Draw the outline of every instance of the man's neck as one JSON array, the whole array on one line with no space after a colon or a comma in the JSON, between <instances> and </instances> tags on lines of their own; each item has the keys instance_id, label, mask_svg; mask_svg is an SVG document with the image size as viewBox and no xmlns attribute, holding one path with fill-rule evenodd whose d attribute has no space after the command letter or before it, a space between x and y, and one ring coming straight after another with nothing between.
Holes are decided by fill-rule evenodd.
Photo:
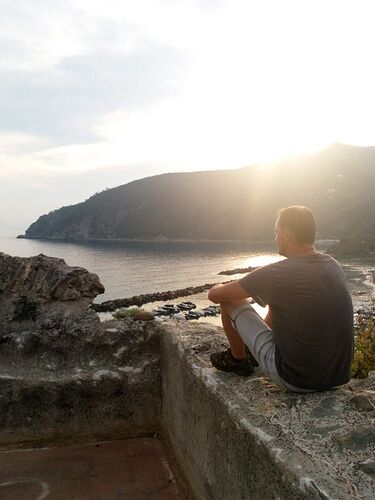
<instances>
[{"instance_id":1,"label":"man's neck","mask_svg":"<svg viewBox=\"0 0 375 500\"><path fill-rule=\"evenodd\" d=\"M294 257L307 256L314 255L317 253L314 246L312 245L302 245L304 246L300 246L292 248L288 251L288 258L290 257Z\"/></svg>"}]
</instances>

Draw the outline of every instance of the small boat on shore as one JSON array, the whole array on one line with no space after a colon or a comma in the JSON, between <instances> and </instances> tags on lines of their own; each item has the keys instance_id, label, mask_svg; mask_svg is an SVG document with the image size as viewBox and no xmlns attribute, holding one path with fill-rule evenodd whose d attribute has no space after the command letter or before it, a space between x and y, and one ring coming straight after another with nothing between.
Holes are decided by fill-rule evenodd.
<instances>
[{"instance_id":1,"label":"small boat on shore","mask_svg":"<svg viewBox=\"0 0 375 500\"><path fill-rule=\"evenodd\" d=\"M176 305L181 310L185 310L189 311L196 308L196 305L193 303L189 301L186 301Z\"/></svg>"}]
</instances>

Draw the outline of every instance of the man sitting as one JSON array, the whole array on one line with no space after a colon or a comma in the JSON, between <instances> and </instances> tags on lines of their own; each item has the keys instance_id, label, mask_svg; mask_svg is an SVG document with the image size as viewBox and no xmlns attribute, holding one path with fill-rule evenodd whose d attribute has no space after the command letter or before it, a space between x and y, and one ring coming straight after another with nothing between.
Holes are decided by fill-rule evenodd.
<instances>
[{"instance_id":1,"label":"man sitting","mask_svg":"<svg viewBox=\"0 0 375 500\"><path fill-rule=\"evenodd\" d=\"M211 354L212 365L220 370L231 371L247 377L259 363L261 369L272 381L282 387L295 392L310 392L323 390L347 383L350 378L350 370L353 354L353 307L344 272L336 261L330 256L317 252L314 247L315 225L313 214L307 207L292 206L280 210L275 225L275 240L280 254L288 258L259 268L241 279L227 284L216 285L208 292L208 298L221 306L223 326L231 347L227 351ZM269 310L264 322L247 300L249 296L262 306L269 305Z\"/></svg>"}]
</instances>

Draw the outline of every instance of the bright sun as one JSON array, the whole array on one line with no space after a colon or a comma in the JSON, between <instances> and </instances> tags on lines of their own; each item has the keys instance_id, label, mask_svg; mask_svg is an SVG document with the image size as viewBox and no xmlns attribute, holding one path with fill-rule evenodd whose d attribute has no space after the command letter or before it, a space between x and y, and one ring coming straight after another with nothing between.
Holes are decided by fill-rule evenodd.
<instances>
[{"instance_id":1,"label":"bright sun","mask_svg":"<svg viewBox=\"0 0 375 500\"><path fill-rule=\"evenodd\" d=\"M142 151L142 159L171 162L177 168L234 168L258 161L267 161L286 156L310 152L336 141L366 144L372 140L369 119L375 112L374 100L370 98L375 79L368 65L362 65L371 48L372 30L370 18L359 8L353 9L353 4L335 1L310 3L287 0L283 2L269 1L259 2L237 1L233 3L224 2L223 7L204 22L195 20L192 13L186 12L186 24L194 27L192 32L173 33L177 41L189 53L190 63L177 96L149 110L126 115L107 116L98 127L105 140L117 142L119 155L123 150L131 161L136 160ZM362 74L361 90L353 97L353 90L358 84L359 70ZM171 30L163 23L166 38ZM333 38L332 25L335 29Z\"/></svg>"}]
</instances>

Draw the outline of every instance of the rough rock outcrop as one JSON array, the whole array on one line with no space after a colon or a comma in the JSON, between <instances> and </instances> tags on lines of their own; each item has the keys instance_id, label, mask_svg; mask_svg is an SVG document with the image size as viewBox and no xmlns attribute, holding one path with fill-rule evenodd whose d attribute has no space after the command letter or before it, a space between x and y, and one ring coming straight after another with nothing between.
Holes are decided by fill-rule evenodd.
<instances>
[{"instance_id":1,"label":"rough rock outcrop","mask_svg":"<svg viewBox=\"0 0 375 500\"><path fill-rule=\"evenodd\" d=\"M46 256L42 254L29 258L13 257L0 252L0 336L4 335L12 323L22 323L26 321L42 322L56 310L72 312L84 308L99 294L105 291L97 276L80 267L73 267L67 266L64 260ZM68 308L64 306L63 302L69 302ZM70 305L74 300L75 306Z\"/></svg>"},{"instance_id":2,"label":"rough rock outcrop","mask_svg":"<svg viewBox=\"0 0 375 500\"><path fill-rule=\"evenodd\" d=\"M63 260L40 255L29 259L0 254L0 445L19 442L24 440L49 442L51 440L82 436L134 435L134 429L153 432L158 426L161 392L159 341L157 326L147 329L147 325L130 320L132 328L124 321L108 321L102 324L97 314L89 308L93 298L105 290L97 276L84 269L67 266Z\"/></svg>"}]
</instances>

